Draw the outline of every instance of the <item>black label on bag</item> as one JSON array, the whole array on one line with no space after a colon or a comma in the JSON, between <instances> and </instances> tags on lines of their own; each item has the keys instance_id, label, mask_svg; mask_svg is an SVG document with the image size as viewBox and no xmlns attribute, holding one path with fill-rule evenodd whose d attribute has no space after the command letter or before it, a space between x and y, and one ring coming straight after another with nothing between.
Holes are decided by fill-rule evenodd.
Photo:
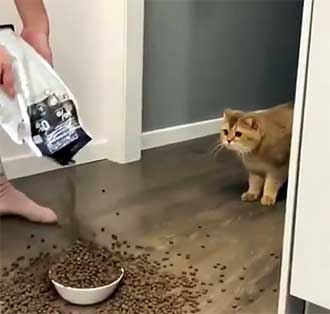
<instances>
[{"instance_id":1,"label":"black label on bag","mask_svg":"<svg viewBox=\"0 0 330 314\"><path fill-rule=\"evenodd\" d=\"M91 140L91 139L81 127L79 121L76 109L74 103L70 100L60 101L55 95L51 95L41 102L28 106L28 112L30 119L32 139L43 155L48 157L63 165L67 165L73 162L73 156Z\"/></svg>"}]
</instances>

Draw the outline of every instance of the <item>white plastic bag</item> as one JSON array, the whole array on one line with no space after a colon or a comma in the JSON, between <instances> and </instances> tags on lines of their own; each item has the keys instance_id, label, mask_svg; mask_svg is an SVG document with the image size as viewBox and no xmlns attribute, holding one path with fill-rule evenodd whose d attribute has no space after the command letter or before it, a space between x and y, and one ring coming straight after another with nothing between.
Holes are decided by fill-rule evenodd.
<instances>
[{"instance_id":1,"label":"white plastic bag","mask_svg":"<svg viewBox=\"0 0 330 314\"><path fill-rule=\"evenodd\" d=\"M0 45L4 47L12 59L12 65L15 78L16 98L10 98L4 91L0 90L0 124L9 135L13 141L19 144L26 143L36 155L48 157L63 165L73 162L73 156L91 140L80 124L77 109L77 103L72 93L48 63L30 46L19 36L10 29L0 29Z\"/></svg>"}]
</instances>

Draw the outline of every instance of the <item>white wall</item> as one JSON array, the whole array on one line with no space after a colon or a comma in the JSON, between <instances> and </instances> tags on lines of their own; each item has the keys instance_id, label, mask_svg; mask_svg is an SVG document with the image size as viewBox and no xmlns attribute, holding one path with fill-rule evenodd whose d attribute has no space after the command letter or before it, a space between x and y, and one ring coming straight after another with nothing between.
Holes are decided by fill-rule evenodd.
<instances>
[{"instance_id":1,"label":"white wall","mask_svg":"<svg viewBox=\"0 0 330 314\"><path fill-rule=\"evenodd\" d=\"M118 153L118 146L113 148L109 138L115 141L117 137L124 137L120 133L121 121L125 118L122 105L126 100L124 93L125 83L126 33L126 1L108 0L99 0L95 1L85 0L74 1L60 0L45 0L51 23L51 41L53 49L55 69L71 89L78 101L82 119L84 124L94 139L93 143L82 152L79 158L80 162L104 158L117 159L112 156ZM1 130L0 137L0 149L3 156L9 177L16 177L51 169L55 166L48 161L28 157L30 153L26 148L15 146ZM12 0L0 0L1 23L14 23L18 26L19 20Z\"/></svg>"}]
</instances>

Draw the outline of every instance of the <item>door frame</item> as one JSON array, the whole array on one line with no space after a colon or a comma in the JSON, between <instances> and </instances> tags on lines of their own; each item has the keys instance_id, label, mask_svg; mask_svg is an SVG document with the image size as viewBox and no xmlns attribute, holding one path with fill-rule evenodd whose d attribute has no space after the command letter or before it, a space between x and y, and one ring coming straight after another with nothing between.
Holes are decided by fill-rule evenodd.
<instances>
[{"instance_id":1,"label":"door frame","mask_svg":"<svg viewBox=\"0 0 330 314\"><path fill-rule=\"evenodd\" d=\"M305 0L303 7L303 14L301 32L299 56L297 79L296 88L294 113L291 148L288 188L286 206L285 224L284 231L280 286L278 310L278 314L289 313L304 313L305 302L291 295L290 294L290 287L294 233L296 204L300 157L300 153L302 133L306 90L307 82L308 69L311 34L313 6L314 0Z\"/></svg>"},{"instance_id":2,"label":"door frame","mask_svg":"<svg viewBox=\"0 0 330 314\"><path fill-rule=\"evenodd\" d=\"M113 99L109 111L110 117L108 133L108 140L109 146L107 156L109 160L120 163L126 163L139 160L141 156L142 115L142 98L143 60L144 24L144 1L138 0L113 0L115 7L120 7L121 13L117 22L122 23L121 28L121 36L118 36L118 46L117 59L113 69L109 71L116 71L116 84L118 88L116 95L109 96Z\"/></svg>"}]
</instances>

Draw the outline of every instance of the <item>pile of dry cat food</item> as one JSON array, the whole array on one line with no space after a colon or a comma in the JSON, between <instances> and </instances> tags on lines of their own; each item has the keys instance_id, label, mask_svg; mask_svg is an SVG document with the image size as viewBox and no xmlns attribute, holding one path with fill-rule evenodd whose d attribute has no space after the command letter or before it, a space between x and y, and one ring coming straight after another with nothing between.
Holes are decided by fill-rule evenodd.
<instances>
[{"instance_id":1,"label":"pile of dry cat food","mask_svg":"<svg viewBox=\"0 0 330 314\"><path fill-rule=\"evenodd\" d=\"M144 248L136 247L130 254L127 249L132 246L125 241L119 242L117 238L112 245L111 251L86 241L80 241L73 247L58 257L52 257L48 254L43 254L32 260L29 267L16 269L7 277L3 276L0 286L1 314L16 314L20 313L49 314L81 313L78 311L71 312L69 304L59 298L48 277L48 271L51 267L52 278L65 285L70 286L93 287L106 284L117 278L120 267L125 268L125 275L117 290L109 299L102 303L93 306L93 313L98 314L106 313L121 314L160 314L164 313L179 314L200 312L199 305L201 297L207 294L207 289L201 284L197 278L198 269L186 269L179 276L164 270L170 268L169 261L164 259L160 261L152 260L150 254L145 252ZM82 275L85 270L86 276Z\"/></svg>"},{"instance_id":2,"label":"pile of dry cat food","mask_svg":"<svg viewBox=\"0 0 330 314\"><path fill-rule=\"evenodd\" d=\"M43 314L47 313L56 314L63 314L55 303L58 298L57 294L47 276L48 270L48 266L52 264L52 258L47 254L41 254L39 257L30 261L30 267L17 269L17 262L12 264L12 268L13 274L9 274L5 269L2 275L0 287L1 314L8 314L29 313Z\"/></svg>"},{"instance_id":3,"label":"pile of dry cat food","mask_svg":"<svg viewBox=\"0 0 330 314\"><path fill-rule=\"evenodd\" d=\"M51 267L50 272L50 278L58 283L62 284L63 286L75 288L94 288L107 285L113 282L119 278L121 274L120 266L113 260L111 252L90 242L85 242L77 241L76 245L61 256L58 262Z\"/></svg>"}]
</instances>

